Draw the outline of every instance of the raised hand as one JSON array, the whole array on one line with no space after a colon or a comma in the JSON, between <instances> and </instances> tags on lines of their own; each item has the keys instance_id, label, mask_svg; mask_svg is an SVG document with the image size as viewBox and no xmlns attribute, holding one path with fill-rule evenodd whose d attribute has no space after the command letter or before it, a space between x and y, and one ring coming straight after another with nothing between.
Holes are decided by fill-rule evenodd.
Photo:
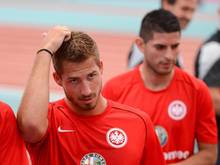
<instances>
[{"instance_id":1,"label":"raised hand","mask_svg":"<svg viewBox=\"0 0 220 165\"><path fill-rule=\"evenodd\" d=\"M68 41L71 37L71 31L65 26L55 26L46 33L42 34L44 35L44 37L41 48L39 49L46 49L50 51L51 53L55 53L57 51L64 41Z\"/></svg>"}]
</instances>

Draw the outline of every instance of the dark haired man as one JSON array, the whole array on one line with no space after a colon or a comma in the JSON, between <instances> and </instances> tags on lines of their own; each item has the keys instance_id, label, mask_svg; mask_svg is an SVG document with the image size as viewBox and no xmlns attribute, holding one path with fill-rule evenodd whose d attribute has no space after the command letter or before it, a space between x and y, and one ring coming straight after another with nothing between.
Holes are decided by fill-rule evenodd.
<instances>
[{"instance_id":1,"label":"dark haired man","mask_svg":"<svg viewBox=\"0 0 220 165\"><path fill-rule=\"evenodd\" d=\"M192 19L194 13L199 3L199 0L161 0L161 6L162 8L171 12L178 18L181 28L181 29L185 29L189 23ZM134 43L130 52L129 51L128 60L128 68L132 68L142 63L144 57L142 53L138 48L136 44ZM178 55L176 63L176 65L182 68L184 67L183 64L182 59L180 55Z\"/></svg>"},{"instance_id":2,"label":"dark haired man","mask_svg":"<svg viewBox=\"0 0 220 165\"><path fill-rule=\"evenodd\" d=\"M161 9L150 12L143 18L140 31L140 35L136 40L137 45L144 55L144 61L140 66L128 72L118 76L106 83L103 91L103 95L110 99L141 109L149 114L155 126L155 130L158 136L160 143L163 148L164 156L168 164L178 162L182 165L190 165L188 164L199 165L201 164L208 165L214 164L216 160L217 150L216 146L217 142L217 137L216 124L212 102L207 86L201 81L188 74L175 66L176 58L178 53L181 36L181 29L178 20L173 14L165 10ZM197 139L199 148L199 152L194 155L194 140Z\"/></svg>"}]
</instances>

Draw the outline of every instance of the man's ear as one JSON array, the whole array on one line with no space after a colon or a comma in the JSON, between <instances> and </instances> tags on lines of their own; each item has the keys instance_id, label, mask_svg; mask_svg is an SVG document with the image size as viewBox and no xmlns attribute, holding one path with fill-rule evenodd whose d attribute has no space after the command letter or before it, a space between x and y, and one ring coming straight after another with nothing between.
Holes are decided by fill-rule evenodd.
<instances>
[{"instance_id":1,"label":"man's ear","mask_svg":"<svg viewBox=\"0 0 220 165\"><path fill-rule=\"evenodd\" d=\"M135 43L139 50L143 53L144 53L145 42L144 41L141 37L137 37L135 40Z\"/></svg>"},{"instance_id":2,"label":"man's ear","mask_svg":"<svg viewBox=\"0 0 220 165\"><path fill-rule=\"evenodd\" d=\"M161 3L161 7L166 10L171 11L172 11L172 6L174 6L170 4L169 5L168 0L162 0Z\"/></svg>"},{"instance_id":3,"label":"man's ear","mask_svg":"<svg viewBox=\"0 0 220 165\"><path fill-rule=\"evenodd\" d=\"M99 69L102 75L103 71L103 61L100 59L95 59L95 62Z\"/></svg>"},{"instance_id":4,"label":"man's ear","mask_svg":"<svg viewBox=\"0 0 220 165\"><path fill-rule=\"evenodd\" d=\"M58 85L62 87L61 79L60 75L55 72L53 72L53 77L55 81Z\"/></svg>"},{"instance_id":5,"label":"man's ear","mask_svg":"<svg viewBox=\"0 0 220 165\"><path fill-rule=\"evenodd\" d=\"M100 59L99 64L100 71L103 75L103 61L101 60Z\"/></svg>"}]
</instances>

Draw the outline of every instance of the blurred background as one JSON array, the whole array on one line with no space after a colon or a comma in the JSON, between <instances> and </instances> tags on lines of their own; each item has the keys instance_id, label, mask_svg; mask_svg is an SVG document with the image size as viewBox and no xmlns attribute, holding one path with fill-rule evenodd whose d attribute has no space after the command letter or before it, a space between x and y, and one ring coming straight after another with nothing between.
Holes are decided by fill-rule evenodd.
<instances>
[{"instance_id":1,"label":"blurred background","mask_svg":"<svg viewBox=\"0 0 220 165\"><path fill-rule=\"evenodd\" d=\"M127 70L126 65L128 52L135 37L138 33L141 20L144 15L151 10L160 7L160 0L72 0L0 0L0 99L11 105L14 110L17 111L24 87L31 69L36 52L39 48L42 37L42 33L45 32L54 25L64 25L76 30L81 30L91 35L97 42L100 52L101 57L104 62L104 69L103 80L105 82L112 77ZM219 0L201 0L201 4L188 28L183 33L183 38L180 52L184 54L184 62L186 71L193 74L194 58L197 52L199 45L219 27L219 19L217 13L219 6ZM51 77L51 100L56 99L62 96L60 90Z\"/></svg>"}]
</instances>

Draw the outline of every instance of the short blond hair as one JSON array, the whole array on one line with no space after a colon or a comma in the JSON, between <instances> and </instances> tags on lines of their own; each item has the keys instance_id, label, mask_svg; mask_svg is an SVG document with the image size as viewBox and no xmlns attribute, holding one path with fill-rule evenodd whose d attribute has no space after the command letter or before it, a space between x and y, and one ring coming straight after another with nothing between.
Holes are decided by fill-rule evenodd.
<instances>
[{"instance_id":1,"label":"short blond hair","mask_svg":"<svg viewBox=\"0 0 220 165\"><path fill-rule=\"evenodd\" d=\"M99 61L99 54L96 42L87 34L82 32L78 32L72 31L70 40L66 41L67 42L64 41L60 48L54 53L53 59L53 63L55 71L60 74L61 72L62 74L62 65L63 61L67 61L79 63L84 61L91 57L95 57L93 58Z\"/></svg>"}]
</instances>

